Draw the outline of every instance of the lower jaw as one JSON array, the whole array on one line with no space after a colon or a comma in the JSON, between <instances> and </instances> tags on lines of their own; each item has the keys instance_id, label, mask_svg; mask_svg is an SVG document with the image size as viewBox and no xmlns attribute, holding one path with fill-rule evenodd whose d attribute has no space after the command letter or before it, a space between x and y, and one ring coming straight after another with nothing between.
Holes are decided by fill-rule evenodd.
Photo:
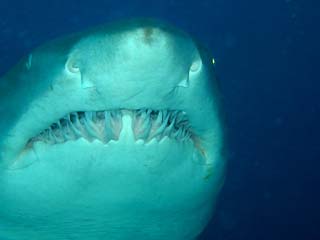
<instances>
[{"instance_id":1,"label":"lower jaw","mask_svg":"<svg viewBox=\"0 0 320 240\"><path fill-rule=\"evenodd\" d=\"M32 165L20 171L10 171L3 177L8 180L4 190L0 195L4 208L11 212L17 212L34 220L24 219L32 225L29 230L39 228L37 232L42 232L41 227L35 224L40 220L44 220L46 229L57 237L62 236L67 233L71 236L80 236L95 239L105 235L109 239L127 239L130 234L141 239L189 239L187 235L192 236L201 229L208 216L209 207L202 208L203 201L210 196L212 185L205 181L206 170L204 166L200 164L202 160L201 155L193 146L192 142L182 144L168 138L160 142L152 142L145 144L141 142L133 142L125 134L119 141L115 141L105 145L98 141L90 143L82 139L60 145L49 146L42 143L35 144L34 153L37 159ZM182 235L185 230L191 222L195 228L186 235ZM191 210L197 209L196 214Z\"/></svg>"}]
</instances>

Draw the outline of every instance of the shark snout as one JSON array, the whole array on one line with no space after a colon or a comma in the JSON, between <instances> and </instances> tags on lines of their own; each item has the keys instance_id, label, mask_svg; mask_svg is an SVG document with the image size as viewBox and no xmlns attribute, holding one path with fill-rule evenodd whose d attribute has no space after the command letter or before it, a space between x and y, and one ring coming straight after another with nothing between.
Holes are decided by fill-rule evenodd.
<instances>
[{"instance_id":1,"label":"shark snout","mask_svg":"<svg viewBox=\"0 0 320 240\"><path fill-rule=\"evenodd\" d=\"M161 25L146 21L140 22L133 22L131 27L125 27L116 33L106 34L106 29L101 29L99 33L93 36L89 34L88 36L82 39L71 49L66 66L68 72L79 77L85 87L101 85L102 86L107 84L109 89L115 86L120 87L125 84L130 93L130 85L134 85L136 88L141 89L139 86L147 87L153 85L157 87L165 85L171 88L175 86L188 77L189 71L198 71L200 64L198 51L193 41L184 33L172 29L165 25Z\"/></svg>"}]
</instances>

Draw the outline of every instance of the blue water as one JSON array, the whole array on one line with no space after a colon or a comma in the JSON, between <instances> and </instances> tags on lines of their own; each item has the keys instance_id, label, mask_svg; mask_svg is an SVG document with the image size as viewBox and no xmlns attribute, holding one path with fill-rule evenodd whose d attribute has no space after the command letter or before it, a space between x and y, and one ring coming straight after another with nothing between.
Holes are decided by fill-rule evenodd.
<instances>
[{"instance_id":1,"label":"blue water","mask_svg":"<svg viewBox=\"0 0 320 240\"><path fill-rule=\"evenodd\" d=\"M216 61L216 70L221 83L226 112L229 143L229 162L227 179L221 195L215 216L201 237L201 240L235 240L320 239L320 196L319 192L320 148L320 81L319 72L320 46L320 2L316 0L271 0L267 1L247 0L207 0L187 1L160 0L100 1L95 0L61 1L39 1L0 0L0 75L8 70L20 57L48 39L98 24L129 17L140 16L154 17L166 20L192 34L207 47Z\"/></svg>"}]
</instances>

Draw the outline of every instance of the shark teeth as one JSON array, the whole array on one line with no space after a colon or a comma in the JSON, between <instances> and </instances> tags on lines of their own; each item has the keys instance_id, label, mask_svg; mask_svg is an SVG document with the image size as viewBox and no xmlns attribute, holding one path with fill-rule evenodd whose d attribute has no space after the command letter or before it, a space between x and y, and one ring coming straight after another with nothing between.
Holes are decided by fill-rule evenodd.
<instances>
[{"instance_id":1,"label":"shark teeth","mask_svg":"<svg viewBox=\"0 0 320 240\"><path fill-rule=\"evenodd\" d=\"M142 109L134 110L123 109L119 110L97 111L87 111L73 112L65 116L34 137L29 140L27 145L31 146L36 142L42 141L48 144L57 144L79 139L79 138L83 138L90 142L97 140L106 143L112 140L118 142L121 132L124 128L122 119L125 114L131 117L131 129L135 140L147 142L154 140L160 141L165 138L170 138L179 141L186 141L192 138L192 132L186 113L182 111L172 110L160 110Z\"/></svg>"}]
</instances>

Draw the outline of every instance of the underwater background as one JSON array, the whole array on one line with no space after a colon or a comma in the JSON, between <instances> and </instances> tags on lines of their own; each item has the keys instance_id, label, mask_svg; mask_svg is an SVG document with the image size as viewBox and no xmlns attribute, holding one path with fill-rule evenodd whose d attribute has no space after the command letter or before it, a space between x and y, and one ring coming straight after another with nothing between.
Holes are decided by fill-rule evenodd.
<instances>
[{"instance_id":1,"label":"underwater background","mask_svg":"<svg viewBox=\"0 0 320 240\"><path fill-rule=\"evenodd\" d=\"M100 24L131 17L149 17L158 18L169 22L189 33L205 46L215 60L215 68L221 85L227 124L229 159L227 176L214 217L201 236L199 240L260 240L295 239L320 240L320 234L320 111L320 1L316 0L200 0L196 1L160 0L133 0L129 1L87 0L69 1L65 0L47 1L0 0L0 76L14 65L20 58L39 45L53 38Z\"/></svg>"}]
</instances>

